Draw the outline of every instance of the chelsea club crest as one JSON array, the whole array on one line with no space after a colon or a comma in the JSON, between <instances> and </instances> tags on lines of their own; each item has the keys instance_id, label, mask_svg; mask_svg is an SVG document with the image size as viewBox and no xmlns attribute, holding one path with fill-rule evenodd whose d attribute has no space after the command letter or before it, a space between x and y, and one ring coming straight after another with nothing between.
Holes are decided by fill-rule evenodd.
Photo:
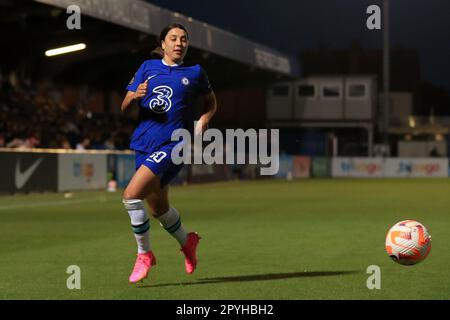
<instances>
[{"instance_id":1,"label":"chelsea club crest","mask_svg":"<svg viewBox=\"0 0 450 320\"><path fill-rule=\"evenodd\" d=\"M187 86L188 84L189 86L189 79L185 77L183 77L181 81L183 85Z\"/></svg>"}]
</instances>

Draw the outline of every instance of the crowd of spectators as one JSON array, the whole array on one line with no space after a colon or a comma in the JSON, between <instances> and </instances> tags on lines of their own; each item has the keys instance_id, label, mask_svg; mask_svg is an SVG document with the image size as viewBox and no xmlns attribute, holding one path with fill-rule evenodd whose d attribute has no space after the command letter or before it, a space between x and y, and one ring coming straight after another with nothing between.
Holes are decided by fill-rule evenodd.
<instances>
[{"instance_id":1,"label":"crowd of spectators","mask_svg":"<svg viewBox=\"0 0 450 320\"><path fill-rule=\"evenodd\" d=\"M101 149L122 150L128 148L129 140L135 125L135 120L121 115L90 112L86 105L86 98L82 98L72 105L67 105L61 100L60 88L49 82L43 85L42 83L37 84L25 79L12 81L0 76L0 147L23 148L51 148L84 150L89 149Z\"/></svg>"}]
</instances>

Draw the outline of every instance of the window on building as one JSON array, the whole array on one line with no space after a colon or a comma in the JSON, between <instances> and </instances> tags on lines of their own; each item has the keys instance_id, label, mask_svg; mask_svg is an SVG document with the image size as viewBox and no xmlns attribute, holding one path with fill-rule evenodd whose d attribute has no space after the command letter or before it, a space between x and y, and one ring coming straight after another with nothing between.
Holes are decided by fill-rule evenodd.
<instances>
[{"instance_id":1,"label":"window on building","mask_svg":"<svg viewBox=\"0 0 450 320\"><path fill-rule=\"evenodd\" d=\"M315 96L315 87L314 85L310 85L304 84L306 85L299 85L298 88L298 96L302 98L311 98Z\"/></svg>"},{"instance_id":2,"label":"window on building","mask_svg":"<svg viewBox=\"0 0 450 320\"><path fill-rule=\"evenodd\" d=\"M322 90L322 94L324 98L337 98L341 97L341 87L338 85L323 85Z\"/></svg>"},{"instance_id":3,"label":"window on building","mask_svg":"<svg viewBox=\"0 0 450 320\"><path fill-rule=\"evenodd\" d=\"M348 97L351 98L364 98L366 95L366 86L363 84L349 84L348 87Z\"/></svg>"}]
</instances>

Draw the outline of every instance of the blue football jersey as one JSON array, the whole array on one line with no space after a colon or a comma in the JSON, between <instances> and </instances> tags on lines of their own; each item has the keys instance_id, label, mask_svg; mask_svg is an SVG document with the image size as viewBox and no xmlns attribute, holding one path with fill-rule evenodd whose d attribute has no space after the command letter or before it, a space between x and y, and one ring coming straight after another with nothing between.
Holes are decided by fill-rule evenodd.
<instances>
[{"instance_id":1,"label":"blue football jersey","mask_svg":"<svg viewBox=\"0 0 450 320\"><path fill-rule=\"evenodd\" d=\"M159 59L146 60L140 67L126 89L135 92L139 84L148 79L148 88L147 95L139 100L140 111L139 124L133 134L130 145L130 149L140 151L149 152L171 140L172 132L177 129L183 128L193 132L194 112L194 108L193 104L197 95L208 94L212 89L205 72L200 65L190 65L168 66Z\"/></svg>"}]
</instances>

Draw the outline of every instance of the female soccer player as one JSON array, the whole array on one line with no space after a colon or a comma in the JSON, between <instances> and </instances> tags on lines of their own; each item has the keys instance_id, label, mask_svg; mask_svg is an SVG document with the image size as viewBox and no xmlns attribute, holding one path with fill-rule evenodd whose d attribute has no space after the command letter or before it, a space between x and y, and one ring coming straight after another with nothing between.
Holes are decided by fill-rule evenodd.
<instances>
[{"instance_id":1,"label":"female soccer player","mask_svg":"<svg viewBox=\"0 0 450 320\"><path fill-rule=\"evenodd\" d=\"M183 63L189 44L188 32L183 25L171 24L162 30L160 37L161 48L155 49L152 54L163 53L162 58L144 61L127 87L128 91L121 105L122 112L136 100L140 109L140 122L132 137L130 147L135 153L136 171L123 194L123 203L130 216L132 228L137 242L138 252L134 268L129 278L130 283L135 283L146 278L151 267L156 264L156 259L152 251L149 238L150 230L149 219L144 206L144 199L148 203L153 215L168 232L178 241L185 256L185 268L187 273L193 273L197 265L196 249L200 238L196 232L187 232L181 222L179 212L170 205L168 197L168 184L179 172L183 165L175 165L171 159L171 151L178 142L171 141L172 131L183 128L198 134L206 129L216 110L216 99L205 72L200 65L187 65ZM193 107L194 99L199 96L203 99L204 110L194 130L194 112Z\"/></svg>"}]
</instances>

